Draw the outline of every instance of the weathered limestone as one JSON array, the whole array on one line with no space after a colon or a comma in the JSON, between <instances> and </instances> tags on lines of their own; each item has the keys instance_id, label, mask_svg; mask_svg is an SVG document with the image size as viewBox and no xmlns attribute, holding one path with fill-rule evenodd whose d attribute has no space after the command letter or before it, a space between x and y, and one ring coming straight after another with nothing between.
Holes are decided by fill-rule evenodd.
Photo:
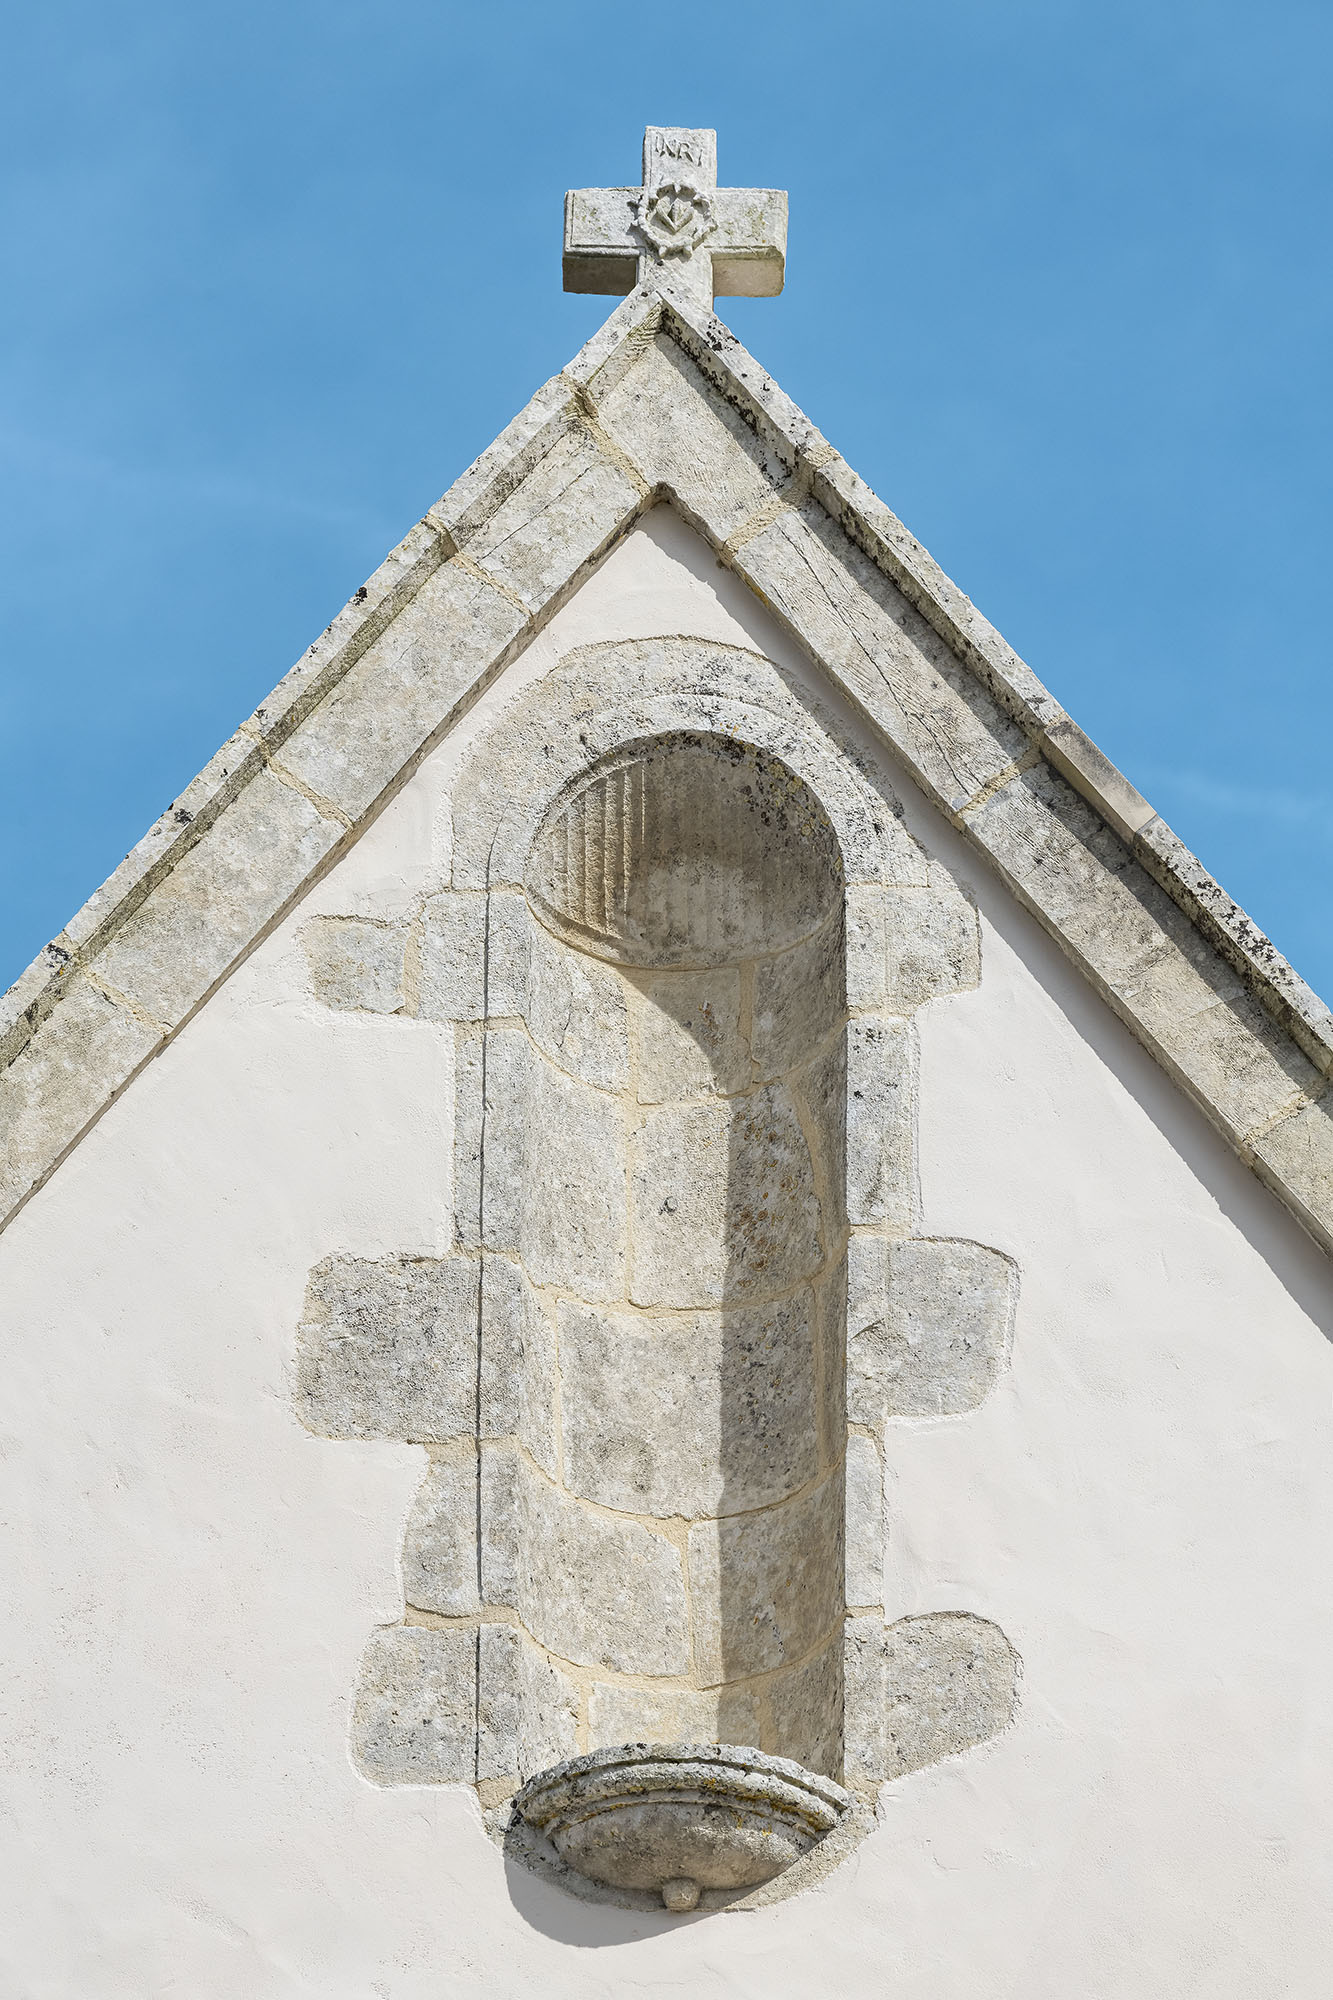
<instances>
[{"instance_id":1,"label":"weathered limestone","mask_svg":"<svg viewBox=\"0 0 1333 2000\"><path fill-rule=\"evenodd\" d=\"M525 1779L575 1753L578 1739L579 1692L572 1681L519 1629L509 1624L489 1623L478 1627L478 1696L477 1775L479 1781Z\"/></svg>"},{"instance_id":2,"label":"weathered limestone","mask_svg":"<svg viewBox=\"0 0 1333 2000\"><path fill-rule=\"evenodd\" d=\"M966 1241L942 1239L887 1243L858 1241L854 1247L875 1316L848 1327L848 1411L854 1421L876 1425L887 1415L905 1417L955 1415L976 1408L989 1392L1005 1357L1017 1291L1017 1274L1011 1261L997 1250Z\"/></svg>"},{"instance_id":3,"label":"weathered limestone","mask_svg":"<svg viewBox=\"0 0 1333 2000\"><path fill-rule=\"evenodd\" d=\"M820 1211L808 1149L788 1090L774 1084L730 1104L654 1108L648 1112L632 1143L633 1251L631 1297L642 1306L696 1307L777 1294L811 1275L821 1262Z\"/></svg>"},{"instance_id":4,"label":"weathered limestone","mask_svg":"<svg viewBox=\"0 0 1333 2000\"><path fill-rule=\"evenodd\" d=\"M661 336L646 346L640 360L599 403L599 422L655 485L678 493L692 490L698 482L705 482L704 508L711 529L725 540L772 502L774 490L785 482L786 470L776 453L768 453L735 409L708 394L700 371L673 340Z\"/></svg>"},{"instance_id":5,"label":"weathered limestone","mask_svg":"<svg viewBox=\"0 0 1333 2000\"><path fill-rule=\"evenodd\" d=\"M481 1303L481 1350L479 1372L479 1417L482 1436L517 1438L535 1461L553 1477L556 1469L555 1425L556 1355L554 1326L542 1308L518 1262L489 1253L482 1258Z\"/></svg>"},{"instance_id":6,"label":"weathered limestone","mask_svg":"<svg viewBox=\"0 0 1333 2000\"><path fill-rule=\"evenodd\" d=\"M902 1619L886 1628L875 1618L855 1618L848 1623L847 1674L860 1696L847 1709L856 1719L855 1733L849 1728L846 1750L848 1779L888 1780L967 1749L1002 1731L1012 1717L1017 1696L1018 1662L1004 1634L991 1622L957 1611Z\"/></svg>"},{"instance_id":7,"label":"weathered limestone","mask_svg":"<svg viewBox=\"0 0 1333 2000\"><path fill-rule=\"evenodd\" d=\"M298 1340L293 1396L301 1421L319 1436L342 1438L405 1438L415 1441L441 1440L471 1434L475 1421L479 1265L463 1258L440 1260L389 1259L381 1262L334 1256L312 1270Z\"/></svg>"},{"instance_id":8,"label":"weathered limestone","mask_svg":"<svg viewBox=\"0 0 1333 2000\"><path fill-rule=\"evenodd\" d=\"M624 1092L629 1080L627 1009L622 981L614 970L561 944L539 925L534 928L526 1021L533 1039L549 1060L572 1077L606 1092Z\"/></svg>"},{"instance_id":9,"label":"weathered limestone","mask_svg":"<svg viewBox=\"0 0 1333 2000\"><path fill-rule=\"evenodd\" d=\"M844 1600L850 1608L883 1605L886 1528L882 1466L879 1449L874 1439L855 1431L847 1437L844 1475L846 1528Z\"/></svg>"},{"instance_id":10,"label":"weathered limestone","mask_svg":"<svg viewBox=\"0 0 1333 2000\"><path fill-rule=\"evenodd\" d=\"M117 1093L146 1059L162 1044L162 1031L83 977L74 977L63 993L61 1004L43 1033L25 1047L18 1062L0 1075L0 1114L4 1121L3 1187L6 1200L17 1204L42 1177L54 1159L76 1140L93 1111Z\"/></svg>"},{"instance_id":11,"label":"weathered limestone","mask_svg":"<svg viewBox=\"0 0 1333 2000\"><path fill-rule=\"evenodd\" d=\"M477 1453L471 1440L465 1440L449 1457L433 1459L413 1504L404 1535L402 1566L404 1598L409 1607L451 1616L466 1616L480 1610L480 1570L477 1542L479 1477Z\"/></svg>"},{"instance_id":12,"label":"weathered limestone","mask_svg":"<svg viewBox=\"0 0 1333 2000\"><path fill-rule=\"evenodd\" d=\"M560 1347L565 1478L574 1492L610 1507L661 1517L736 1514L775 1503L811 1480L818 1468L811 1306L806 1293L772 1305L659 1319L623 1313L597 1312L570 1304L560 1306Z\"/></svg>"},{"instance_id":13,"label":"weathered limestone","mask_svg":"<svg viewBox=\"0 0 1333 2000\"><path fill-rule=\"evenodd\" d=\"M846 1187L847 1219L852 1226L910 1227L914 1198L912 1083L913 1046L910 1027L900 1019L864 1016L849 1023L846 1036L847 1148Z\"/></svg>"},{"instance_id":14,"label":"weathered limestone","mask_svg":"<svg viewBox=\"0 0 1333 2000\"><path fill-rule=\"evenodd\" d=\"M567 1864L582 1874L620 1889L658 1891L669 1910L685 1911L698 1905L701 1889L727 1891L769 1880L835 1828L852 1801L840 1787L790 1762L753 1751L678 1743L623 1746L579 1758L530 1782L514 1801L517 1813L539 1828Z\"/></svg>"},{"instance_id":15,"label":"weathered limestone","mask_svg":"<svg viewBox=\"0 0 1333 2000\"><path fill-rule=\"evenodd\" d=\"M984 786L998 777L1027 747L1021 731L965 672L951 652L866 556L850 544L813 500L781 514L737 549L736 567L761 590L768 604L812 652L831 667L908 761L928 792L949 811L958 811Z\"/></svg>"},{"instance_id":16,"label":"weathered limestone","mask_svg":"<svg viewBox=\"0 0 1333 2000\"><path fill-rule=\"evenodd\" d=\"M884 891L885 940L887 953L886 1003L891 1011L908 1013L933 998L974 988L980 981L980 942L977 912L938 865L932 862L930 886L924 890L894 888Z\"/></svg>"},{"instance_id":17,"label":"weathered limestone","mask_svg":"<svg viewBox=\"0 0 1333 2000\"><path fill-rule=\"evenodd\" d=\"M727 330L665 278L669 256L561 376L553 380L390 556L269 698L30 968L0 1007L5 1215L12 1214L132 1076L386 797L653 494L668 496L893 742L914 778L944 807L1233 1146L1326 1248L1333 1245L1333 1130L1327 1117L1302 1115L1333 1075L1333 1017ZM890 991L879 1000L849 898L849 997L853 1006L904 1008L969 979L967 920L939 905L914 921L919 944L888 967ZM860 844L846 822L839 831L851 886L859 882ZM86 972L118 1012L89 1019ZM83 1025L56 1025L72 1003Z\"/></svg>"},{"instance_id":18,"label":"weathered limestone","mask_svg":"<svg viewBox=\"0 0 1333 2000\"><path fill-rule=\"evenodd\" d=\"M1093 981L1120 1011L1131 1001L1136 1032L1225 1129L1236 1135L1257 1132L1319 1087L1319 1073L1304 1052L1272 1022L1241 976L1206 944L1189 920L1062 777L1038 764L968 814L1016 891L1080 957Z\"/></svg>"},{"instance_id":19,"label":"weathered limestone","mask_svg":"<svg viewBox=\"0 0 1333 2000\"><path fill-rule=\"evenodd\" d=\"M694 1640L697 1670L706 1682L736 1679L800 1660L833 1630L841 1609L841 1517L837 1493L826 1484L799 1498L751 1515L696 1523L688 1536L691 1591L695 1612Z\"/></svg>"},{"instance_id":20,"label":"weathered limestone","mask_svg":"<svg viewBox=\"0 0 1333 2000\"><path fill-rule=\"evenodd\" d=\"M476 1633L467 1629L396 1626L375 1631L360 1664L350 1732L353 1757L364 1776L384 1785L471 1781L475 1775Z\"/></svg>"},{"instance_id":21,"label":"weathered limestone","mask_svg":"<svg viewBox=\"0 0 1333 2000\"><path fill-rule=\"evenodd\" d=\"M618 294L651 279L709 306L717 293L772 297L783 289L788 203L782 191L718 189L716 182L716 134L708 129L649 127L645 133L641 189L576 189L565 197L564 290Z\"/></svg>"},{"instance_id":22,"label":"weathered limestone","mask_svg":"<svg viewBox=\"0 0 1333 2000\"><path fill-rule=\"evenodd\" d=\"M526 1142L526 1161L541 1164L532 1184L526 1188L521 1235L524 1265L533 1283L570 1289L589 1301L614 1300L624 1295L626 1254L625 1141L620 1109L609 1096L571 1079L539 1057L531 1065Z\"/></svg>"},{"instance_id":23,"label":"weathered limestone","mask_svg":"<svg viewBox=\"0 0 1333 2000\"><path fill-rule=\"evenodd\" d=\"M753 1688L742 1686L697 1690L678 1686L656 1689L622 1683L596 1682L592 1688L589 1709L590 1734L598 1744L685 1742L752 1743L758 1740L760 1728L758 1698Z\"/></svg>"},{"instance_id":24,"label":"weathered limestone","mask_svg":"<svg viewBox=\"0 0 1333 2000\"><path fill-rule=\"evenodd\" d=\"M809 1770L838 1778L843 1768L843 1725L845 1694L842 1673L842 1643L840 1634L816 1657L773 1679L769 1686L776 1740L783 1745L784 1752Z\"/></svg>"},{"instance_id":25,"label":"weathered limestone","mask_svg":"<svg viewBox=\"0 0 1333 2000\"><path fill-rule=\"evenodd\" d=\"M752 1076L751 1048L740 1034L741 991L739 969L722 968L662 975L649 983L639 1021L638 1100L648 1104L705 1094L731 1095L748 1086Z\"/></svg>"},{"instance_id":26,"label":"weathered limestone","mask_svg":"<svg viewBox=\"0 0 1333 2000\"><path fill-rule=\"evenodd\" d=\"M217 820L208 837L183 856L159 890L125 921L99 957L99 977L143 1015L164 1025L179 1022L298 891L343 836L346 822L268 771L260 772Z\"/></svg>"},{"instance_id":27,"label":"weathered limestone","mask_svg":"<svg viewBox=\"0 0 1333 2000\"><path fill-rule=\"evenodd\" d=\"M508 711L495 745L478 745L457 803L453 878L410 917L418 1011L456 1031L455 1234L475 1279L470 1420L455 1442L436 1446L403 1541L407 1617L457 1619L477 1633L476 1781L507 1788L586 1747L670 1739L750 1743L834 1776L847 1771L864 1790L983 1726L955 1682L969 1619L903 1654L906 1695L888 1684L896 1642L884 1623L885 1425L890 1417L962 1414L986 1394L1006 1356L1016 1274L984 1245L915 1238L913 1009L976 979L976 914L882 806L876 822L859 772L752 657L658 641L635 652L590 648ZM891 1699L905 1748L886 1737Z\"/></svg>"},{"instance_id":28,"label":"weathered limestone","mask_svg":"<svg viewBox=\"0 0 1333 2000\"><path fill-rule=\"evenodd\" d=\"M531 614L543 610L562 595L623 531L644 500L647 488L627 475L622 461L609 458L586 425L574 424L558 435L518 488L501 503L468 543L468 557Z\"/></svg>"},{"instance_id":29,"label":"weathered limestone","mask_svg":"<svg viewBox=\"0 0 1333 2000\"><path fill-rule=\"evenodd\" d=\"M648 1675L680 1675L689 1671L684 1579L680 1552L670 1541L633 1521L585 1507L525 1465L523 1459L491 1450L485 1456L483 1489L488 1543L482 1554L488 1601L512 1604L533 1636L556 1655L584 1666ZM502 1547L512 1537L512 1569Z\"/></svg>"},{"instance_id":30,"label":"weathered limestone","mask_svg":"<svg viewBox=\"0 0 1333 2000\"><path fill-rule=\"evenodd\" d=\"M438 567L394 620L343 675L334 689L282 746L282 764L296 782L345 815L348 823L358 820L448 722L461 698L504 661L527 624L527 614L494 582L452 559Z\"/></svg>"},{"instance_id":31,"label":"weathered limestone","mask_svg":"<svg viewBox=\"0 0 1333 2000\"><path fill-rule=\"evenodd\" d=\"M1304 1104L1250 1142L1253 1161L1261 1175L1295 1207L1313 1232L1319 1229L1318 1217L1333 1212L1333 1092L1326 1092L1319 1098Z\"/></svg>"},{"instance_id":32,"label":"weathered limestone","mask_svg":"<svg viewBox=\"0 0 1333 2000\"><path fill-rule=\"evenodd\" d=\"M815 800L786 767L745 743L711 732L704 735L664 735L632 754L604 760L548 816L533 845L525 876L529 898L544 923L566 941L620 963L647 967L729 965L788 947L815 928L837 898L842 873L834 830Z\"/></svg>"},{"instance_id":33,"label":"weathered limestone","mask_svg":"<svg viewBox=\"0 0 1333 2000\"><path fill-rule=\"evenodd\" d=\"M404 1005L403 964L406 939L405 927L369 919L318 917L305 926L301 935L308 961L312 988L317 998L334 1008L390 1014L400 1011Z\"/></svg>"},{"instance_id":34,"label":"weathered limestone","mask_svg":"<svg viewBox=\"0 0 1333 2000\"><path fill-rule=\"evenodd\" d=\"M526 1137L526 1108L532 1073L540 1061L526 1035L516 1028L488 1028L483 1034L458 1030L455 1052L454 1185L455 1234L459 1245L518 1254L524 1222L522 1195Z\"/></svg>"},{"instance_id":35,"label":"weathered limestone","mask_svg":"<svg viewBox=\"0 0 1333 2000\"><path fill-rule=\"evenodd\" d=\"M762 1076L778 1076L807 1060L840 1021L844 1011L844 937L838 912L818 933L777 956L760 961L755 974L753 1054Z\"/></svg>"}]
</instances>

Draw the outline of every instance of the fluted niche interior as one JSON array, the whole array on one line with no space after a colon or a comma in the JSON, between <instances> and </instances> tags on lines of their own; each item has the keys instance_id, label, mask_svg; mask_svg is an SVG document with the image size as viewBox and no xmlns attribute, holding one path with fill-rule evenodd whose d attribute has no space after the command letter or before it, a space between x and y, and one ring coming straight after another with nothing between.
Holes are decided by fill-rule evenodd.
<instances>
[{"instance_id":1,"label":"fluted niche interior","mask_svg":"<svg viewBox=\"0 0 1333 2000\"><path fill-rule=\"evenodd\" d=\"M810 790L777 759L726 737L685 732L631 745L587 774L549 809L530 852L525 888L536 923L528 991L518 1261L558 1339L554 1473L514 1467L529 1484L516 1595L528 1632L562 1674L592 1672L583 1747L667 1739L750 1744L836 1777L842 1766L845 1149L845 976L843 870L835 832Z\"/></svg>"}]
</instances>

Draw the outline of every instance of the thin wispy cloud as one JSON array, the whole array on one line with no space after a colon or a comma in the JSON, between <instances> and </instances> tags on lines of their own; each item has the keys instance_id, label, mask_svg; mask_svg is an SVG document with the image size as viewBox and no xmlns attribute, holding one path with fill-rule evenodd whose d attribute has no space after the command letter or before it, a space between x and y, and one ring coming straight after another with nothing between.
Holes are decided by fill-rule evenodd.
<instances>
[{"instance_id":1,"label":"thin wispy cloud","mask_svg":"<svg viewBox=\"0 0 1333 2000\"><path fill-rule=\"evenodd\" d=\"M31 496L39 479L51 479L64 491L70 484L81 483L107 494L138 498L157 504L167 501L250 514L260 512L287 519L301 519L327 526L373 532L388 542L397 539L402 523L396 528L360 506L274 488L251 478L219 470L198 471L136 463L86 452L57 440L9 430L0 430L0 460L22 475L24 490Z\"/></svg>"},{"instance_id":2,"label":"thin wispy cloud","mask_svg":"<svg viewBox=\"0 0 1333 2000\"><path fill-rule=\"evenodd\" d=\"M1167 794L1229 817L1275 821L1301 829L1333 836L1333 792L1307 793L1277 788L1231 784L1194 770L1158 765L1140 769L1141 788L1154 803Z\"/></svg>"}]
</instances>

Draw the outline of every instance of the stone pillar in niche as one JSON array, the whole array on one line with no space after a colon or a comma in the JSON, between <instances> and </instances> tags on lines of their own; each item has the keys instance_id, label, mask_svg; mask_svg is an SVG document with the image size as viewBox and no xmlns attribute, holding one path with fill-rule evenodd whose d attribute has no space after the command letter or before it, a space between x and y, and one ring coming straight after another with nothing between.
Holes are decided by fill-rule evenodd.
<instances>
[{"instance_id":1,"label":"stone pillar in niche","mask_svg":"<svg viewBox=\"0 0 1333 2000\"><path fill-rule=\"evenodd\" d=\"M842 865L831 825L810 792L783 764L723 737L683 735L632 748L588 776L548 813L530 856L526 891L541 928L532 949L526 1022L534 1045L525 1146L520 1261L558 1329L560 1501L609 1533L635 1525L651 1542L604 1553L618 1580L652 1581L640 1628L592 1649L544 1619L536 1638L564 1659L596 1652L585 1747L667 1739L751 1745L833 1776L842 1768L842 1625L845 994Z\"/></svg>"}]
</instances>

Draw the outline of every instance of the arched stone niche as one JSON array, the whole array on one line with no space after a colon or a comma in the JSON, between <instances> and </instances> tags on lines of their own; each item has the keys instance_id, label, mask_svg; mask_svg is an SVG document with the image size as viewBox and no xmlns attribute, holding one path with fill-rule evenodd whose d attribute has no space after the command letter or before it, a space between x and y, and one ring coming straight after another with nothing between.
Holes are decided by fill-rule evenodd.
<instances>
[{"instance_id":1,"label":"arched stone niche","mask_svg":"<svg viewBox=\"0 0 1333 2000\"><path fill-rule=\"evenodd\" d=\"M322 1436L414 1438L430 1458L404 1537L404 1621L371 1635L353 1704L352 1753L375 1783L474 1782L508 1851L584 1896L634 1901L570 1874L506 1805L521 1781L575 1755L640 1741L747 1745L837 1779L868 1804L882 1782L992 1736L1012 1713L1017 1661L999 1628L957 1606L886 1622L884 1456L895 1423L967 1413L986 1395L1007 1353L1017 1274L987 1246L915 1236L912 1013L979 977L975 912L905 830L892 799L768 662L734 648L666 640L584 649L515 703L474 747L456 795L452 878L404 928L406 1006L455 1026L455 1252L443 1260L327 1258L312 1272L294 1385L301 1418ZM320 977L346 940L323 918L307 937L316 992L356 1005L355 988ZM834 1838L746 1901L790 1893L846 1845Z\"/></svg>"},{"instance_id":2,"label":"arched stone niche","mask_svg":"<svg viewBox=\"0 0 1333 2000\"><path fill-rule=\"evenodd\" d=\"M832 1776L840 1773L843 1499L842 1324L845 1296L845 991L842 859L831 824L808 787L780 760L725 734L677 732L629 745L593 766L547 813L525 870L527 901L538 917L528 980L524 1183L542 1190L510 1226L525 1276L552 1298L560 1354L560 1475L569 1494L610 1514L591 1516L611 1542L580 1595L577 1634L544 1621L545 1643L607 1669L609 1648L582 1625L589 1605L614 1589L599 1618L622 1625L614 1671L597 1683L588 1747L664 1738L752 1744ZM653 1539L634 1545L618 1518L641 1520Z\"/></svg>"}]
</instances>

